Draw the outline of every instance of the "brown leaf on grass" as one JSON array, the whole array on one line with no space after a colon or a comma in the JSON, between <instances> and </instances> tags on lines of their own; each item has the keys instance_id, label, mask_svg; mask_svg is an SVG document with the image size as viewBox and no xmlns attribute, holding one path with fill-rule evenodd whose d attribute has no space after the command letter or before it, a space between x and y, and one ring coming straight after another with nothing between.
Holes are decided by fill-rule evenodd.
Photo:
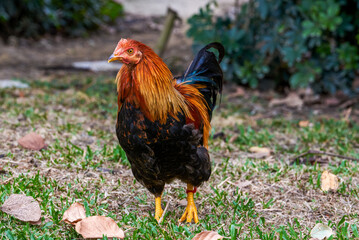
<instances>
[{"instance_id":1,"label":"brown leaf on grass","mask_svg":"<svg viewBox=\"0 0 359 240\"><path fill-rule=\"evenodd\" d=\"M249 147L249 151L253 153L265 153L269 155L270 155L271 151L269 148L265 147L262 147L254 146L250 148Z\"/></svg>"},{"instance_id":2,"label":"brown leaf on grass","mask_svg":"<svg viewBox=\"0 0 359 240\"><path fill-rule=\"evenodd\" d=\"M333 174L328 172L329 171L324 171L321 176L321 188L323 191L327 191L331 190L335 191L338 189L339 185L339 180L337 176Z\"/></svg>"},{"instance_id":3,"label":"brown leaf on grass","mask_svg":"<svg viewBox=\"0 0 359 240\"><path fill-rule=\"evenodd\" d=\"M192 240L214 240L223 239L224 237L220 235L216 232L212 231L203 231L203 232L196 234Z\"/></svg>"},{"instance_id":4,"label":"brown leaf on grass","mask_svg":"<svg viewBox=\"0 0 359 240\"><path fill-rule=\"evenodd\" d=\"M78 222L85 218L86 218L86 212L84 207L82 204L75 202L77 203L73 203L64 213L62 220L63 221L70 224L74 225Z\"/></svg>"},{"instance_id":5,"label":"brown leaf on grass","mask_svg":"<svg viewBox=\"0 0 359 240\"><path fill-rule=\"evenodd\" d=\"M310 124L310 122L306 120L303 120L298 123L299 127L308 127Z\"/></svg>"},{"instance_id":6,"label":"brown leaf on grass","mask_svg":"<svg viewBox=\"0 0 359 240\"><path fill-rule=\"evenodd\" d=\"M249 150L252 154L249 155L249 157L257 159L262 158L264 158L270 156L271 152L271 150L270 149L265 147L260 147L254 146L250 148L249 149Z\"/></svg>"},{"instance_id":7,"label":"brown leaf on grass","mask_svg":"<svg viewBox=\"0 0 359 240\"><path fill-rule=\"evenodd\" d=\"M27 149L34 150L40 150L46 147L46 145L43 138L39 135L36 133L32 132L19 139L18 141L19 145Z\"/></svg>"},{"instance_id":8,"label":"brown leaf on grass","mask_svg":"<svg viewBox=\"0 0 359 240\"><path fill-rule=\"evenodd\" d=\"M40 220L41 216L41 210L39 204L33 197L24 195L25 194L12 194L4 203L1 207L1 210L6 213L9 214L22 221L29 222L37 222Z\"/></svg>"},{"instance_id":9,"label":"brown leaf on grass","mask_svg":"<svg viewBox=\"0 0 359 240\"><path fill-rule=\"evenodd\" d=\"M76 224L76 232L77 232L82 235L85 239L94 238L103 238L101 237L106 236L109 238L124 238L124 234L123 230L121 230L113 219L108 217L100 216L93 216L85 218Z\"/></svg>"},{"instance_id":10,"label":"brown leaf on grass","mask_svg":"<svg viewBox=\"0 0 359 240\"><path fill-rule=\"evenodd\" d=\"M287 97L283 99L272 99L269 103L269 107L271 107L279 105L286 105L289 107L297 108L301 108L303 105L303 100L299 97L297 93L293 92L291 93L289 93Z\"/></svg>"}]
</instances>

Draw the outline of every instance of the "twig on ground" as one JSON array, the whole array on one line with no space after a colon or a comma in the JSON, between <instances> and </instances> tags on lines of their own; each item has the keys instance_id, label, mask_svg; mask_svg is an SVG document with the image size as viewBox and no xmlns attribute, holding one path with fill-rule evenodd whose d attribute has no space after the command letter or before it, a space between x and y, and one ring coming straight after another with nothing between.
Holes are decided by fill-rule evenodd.
<instances>
[{"instance_id":1,"label":"twig on ground","mask_svg":"<svg viewBox=\"0 0 359 240\"><path fill-rule=\"evenodd\" d=\"M158 222L160 224L162 222L164 217L169 205L169 201L167 201L167 203L162 215Z\"/></svg>"},{"instance_id":2,"label":"twig on ground","mask_svg":"<svg viewBox=\"0 0 359 240\"><path fill-rule=\"evenodd\" d=\"M339 158L344 159L355 161L359 161L359 159L357 158L347 156L336 154L326 152L322 151L312 150L308 150L308 151L303 153L296 156L291 159L291 164L299 158L300 158L309 154L312 154L325 155Z\"/></svg>"},{"instance_id":3,"label":"twig on ground","mask_svg":"<svg viewBox=\"0 0 359 240\"><path fill-rule=\"evenodd\" d=\"M1 181L1 185L2 185L6 184L14 178L15 177L11 177L7 179L2 182Z\"/></svg>"},{"instance_id":4,"label":"twig on ground","mask_svg":"<svg viewBox=\"0 0 359 240\"><path fill-rule=\"evenodd\" d=\"M221 186L229 180L229 177L226 178L226 179L216 186L219 187Z\"/></svg>"},{"instance_id":5,"label":"twig on ground","mask_svg":"<svg viewBox=\"0 0 359 240\"><path fill-rule=\"evenodd\" d=\"M0 159L0 162L2 162L14 164L20 164L21 162L14 161L10 160Z\"/></svg>"}]
</instances>

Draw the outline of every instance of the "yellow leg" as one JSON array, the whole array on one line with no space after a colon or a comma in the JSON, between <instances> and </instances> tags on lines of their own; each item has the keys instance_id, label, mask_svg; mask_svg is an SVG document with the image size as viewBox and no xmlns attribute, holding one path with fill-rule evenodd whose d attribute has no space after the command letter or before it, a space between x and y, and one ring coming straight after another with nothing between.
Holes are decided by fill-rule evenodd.
<instances>
[{"instance_id":1,"label":"yellow leg","mask_svg":"<svg viewBox=\"0 0 359 240\"><path fill-rule=\"evenodd\" d=\"M155 218L158 222L161 217L163 213L163 210L161 206L161 195L160 197L156 197L155 200Z\"/></svg>"},{"instance_id":2,"label":"yellow leg","mask_svg":"<svg viewBox=\"0 0 359 240\"><path fill-rule=\"evenodd\" d=\"M185 211L179 221L183 222L183 221L187 220L188 223L192 222L192 218L196 224L197 223L199 222L198 217L197 210L195 205L193 196L194 194L193 192L194 188L191 184L187 184L187 206Z\"/></svg>"}]
</instances>

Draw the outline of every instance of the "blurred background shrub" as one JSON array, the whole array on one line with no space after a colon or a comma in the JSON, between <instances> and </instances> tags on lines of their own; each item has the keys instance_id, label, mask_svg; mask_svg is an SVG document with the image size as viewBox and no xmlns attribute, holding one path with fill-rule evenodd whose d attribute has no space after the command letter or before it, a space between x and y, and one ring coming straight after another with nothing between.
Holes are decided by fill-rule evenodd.
<instances>
[{"instance_id":1,"label":"blurred background shrub","mask_svg":"<svg viewBox=\"0 0 359 240\"><path fill-rule=\"evenodd\" d=\"M194 39L194 47L213 41L222 42L226 49L226 57L222 65L225 73L226 79L255 88L267 80L278 89L289 87L294 88L311 86L316 92L325 93L333 93L340 90L349 95L359 91L352 86L354 79L358 78L359 60L359 1L350 0L251 0L239 6L235 11L217 17L212 13L216 3L212 1L189 19L190 28L187 34Z\"/></svg>"},{"instance_id":2,"label":"blurred background shrub","mask_svg":"<svg viewBox=\"0 0 359 240\"><path fill-rule=\"evenodd\" d=\"M112 21L123 13L123 9L121 5L111 0L0 0L0 37L6 42L10 36L38 38L40 35L49 34L55 34L60 33L69 36L79 36L86 35L88 31L97 29L103 23L108 23Z\"/></svg>"}]
</instances>

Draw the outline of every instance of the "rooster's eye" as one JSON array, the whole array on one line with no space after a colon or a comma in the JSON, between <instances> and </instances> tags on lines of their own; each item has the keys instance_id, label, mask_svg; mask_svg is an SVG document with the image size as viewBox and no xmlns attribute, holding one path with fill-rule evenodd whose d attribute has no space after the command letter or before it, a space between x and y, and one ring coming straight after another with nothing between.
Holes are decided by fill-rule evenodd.
<instances>
[{"instance_id":1,"label":"rooster's eye","mask_svg":"<svg viewBox=\"0 0 359 240\"><path fill-rule=\"evenodd\" d=\"M132 54L134 52L133 48L131 48L126 51L130 54Z\"/></svg>"}]
</instances>

